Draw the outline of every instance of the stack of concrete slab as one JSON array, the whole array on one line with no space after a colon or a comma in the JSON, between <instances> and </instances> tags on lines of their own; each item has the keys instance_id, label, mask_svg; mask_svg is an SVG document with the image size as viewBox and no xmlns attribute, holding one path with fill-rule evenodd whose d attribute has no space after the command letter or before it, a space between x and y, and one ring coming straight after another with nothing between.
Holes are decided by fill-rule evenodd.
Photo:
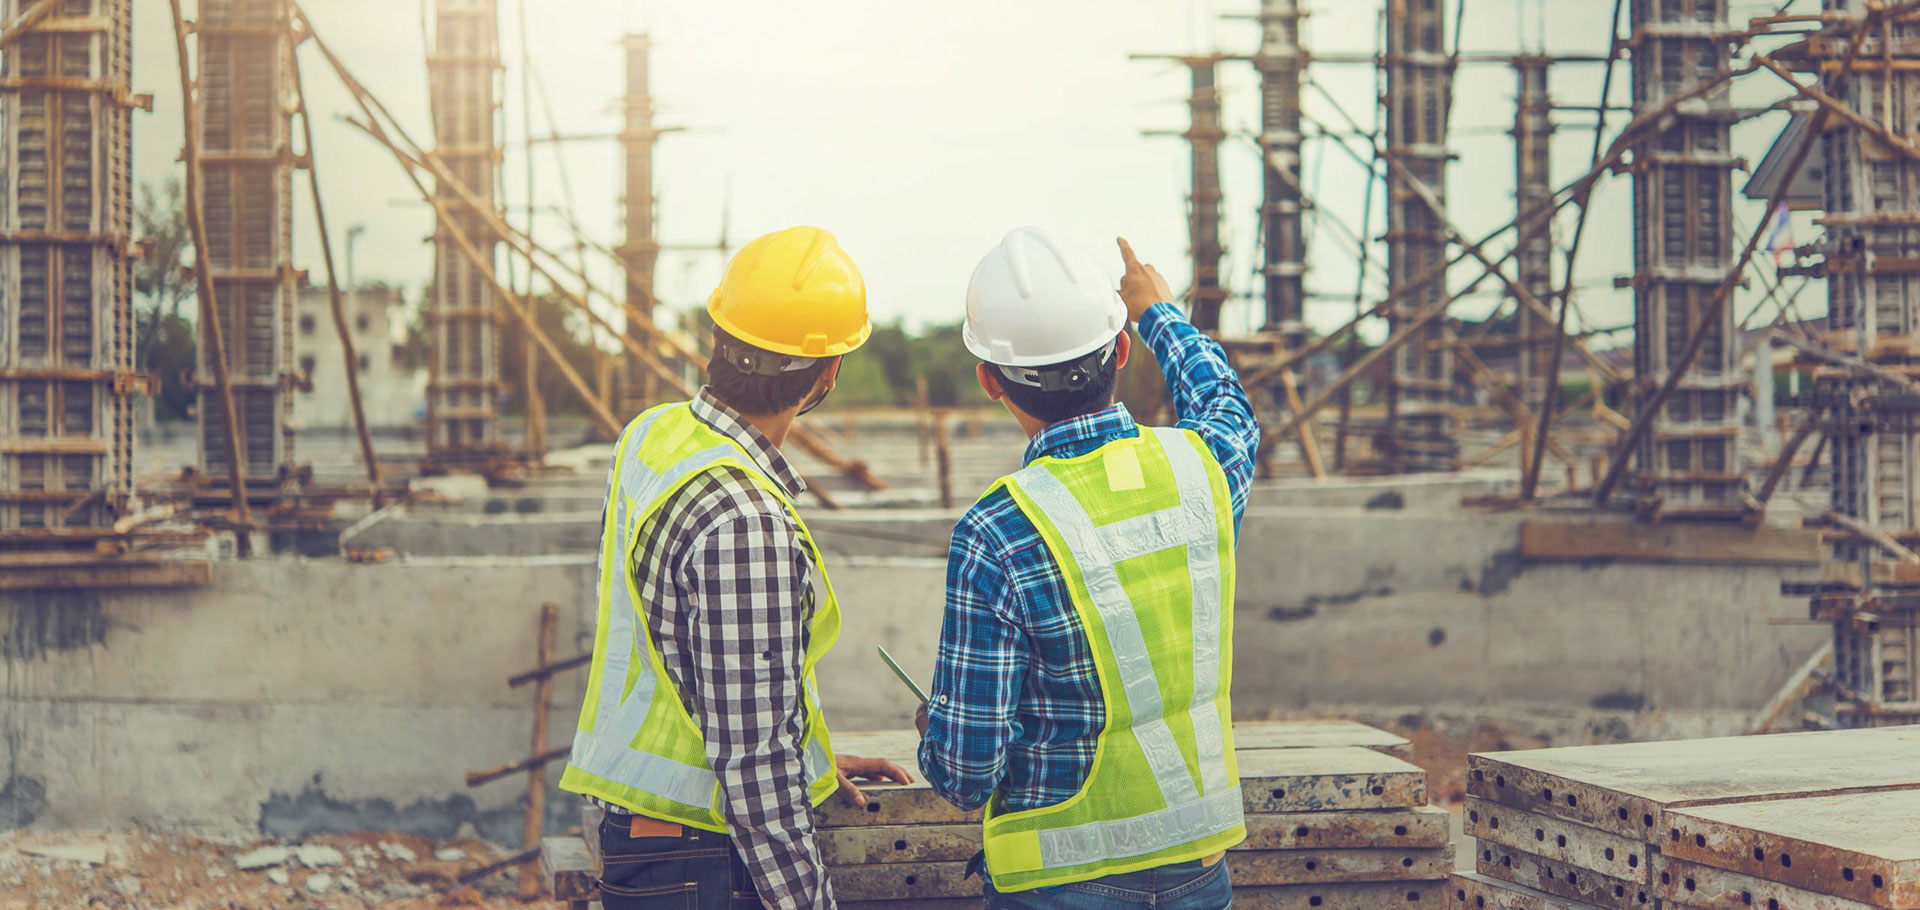
<instances>
[{"instance_id":1,"label":"stack of concrete slab","mask_svg":"<svg viewBox=\"0 0 1920 910\"><path fill-rule=\"evenodd\" d=\"M1453 856L1447 812L1427 805L1427 775L1409 762L1411 747L1405 739L1362 724L1339 722L1237 723L1234 735L1250 836L1227 857L1238 909L1367 910L1409 904L1441 904ZM845 906L872 909L978 907L982 881L964 875L981 842L980 814L954 809L921 781L912 786L871 786L866 809L853 809L832 798L815 813L838 901ZM835 734L834 745L839 753L891 759L916 771L917 734L888 732Z\"/></svg>"},{"instance_id":2,"label":"stack of concrete slab","mask_svg":"<svg viewBox=\"0 0 1920 910\"><path fill-rule=\"evenodd\" d=\"M1507 910L1667 907L1706 910L1852 910L1871 907L1920 910L1920 726L1539 750L1470 756L1465 831L1477 840L1475 872L1455 875L1447 894L1453 907Z\"/></svg>"}]
</instances>

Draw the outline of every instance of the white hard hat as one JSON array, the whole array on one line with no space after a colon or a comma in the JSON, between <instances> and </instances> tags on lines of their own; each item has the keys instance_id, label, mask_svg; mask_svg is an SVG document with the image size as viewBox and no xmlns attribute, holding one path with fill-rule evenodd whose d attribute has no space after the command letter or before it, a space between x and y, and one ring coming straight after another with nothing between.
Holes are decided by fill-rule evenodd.
<instances>
[{"instance_id":1,"label":"white hard hat","mask_svg":"<svg viewBox=\"0 0 1920 910\"><path fill-rule=\"evenodd\" d=\"M970 352L985 362L1003 366L1030 367L1058 364L1093 353L1109 345L1127 324L1127 311L1110 276L1089 251L1060 234L1034 227L1012 229L977 265L968 288L963 340Z\"/></svg>"}]
</instances>

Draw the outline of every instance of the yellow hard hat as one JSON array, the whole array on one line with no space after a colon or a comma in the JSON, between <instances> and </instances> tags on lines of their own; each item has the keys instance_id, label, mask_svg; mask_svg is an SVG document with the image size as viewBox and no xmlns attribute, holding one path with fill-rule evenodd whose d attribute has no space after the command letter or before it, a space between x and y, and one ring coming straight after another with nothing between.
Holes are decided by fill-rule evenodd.
<instances>
[{"instance_id":1,"label":"yellow hard hat","mask_svg":"<svg viewBox=\"0 0 1920 910\"><path fill-rule=\"evenodd\" d=\"M863 278L857 266L826 229L801 225L761 236L741 249L729 263L718 287L709 298L707 310L717 326L737 339L758 348L791 356L828 357L846 354L861 346L872 333Z\"/></svg>"}]
</instances>

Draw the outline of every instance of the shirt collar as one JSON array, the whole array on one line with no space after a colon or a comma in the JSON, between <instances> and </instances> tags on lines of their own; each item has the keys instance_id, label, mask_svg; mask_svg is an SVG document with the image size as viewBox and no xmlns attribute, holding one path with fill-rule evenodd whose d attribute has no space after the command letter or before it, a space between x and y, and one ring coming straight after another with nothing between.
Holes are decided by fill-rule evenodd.
<instances>
[{"instance_id":1,"label":"shirt collar","mask_svg":"<svg viewBox=\"0 0 1920 910\"><path fill-rule=\"evenodd\" d=\"M790 496L797 497L806 490L806 482L777 446L763 434L746 421L742 415L715 397L707 387L703 387L690 403L693 414L716 431L730 438L745 450L765 474L781 484Z\"/></svg>"},{"instance_id":2,"label":"shirt collar","mask_svg":"<svg viewBox=\"0 0 1920 910\"><path fill-rule=\"evenodd\" d=\"M1138 436L1138 426L1124 404L1116 403L1102 410L1048 425L1031 439L1025 453L1025 463L1029 464L1040 457L1071 458L1086 454L1114 440Z\"/></svg>"}]
</instances>

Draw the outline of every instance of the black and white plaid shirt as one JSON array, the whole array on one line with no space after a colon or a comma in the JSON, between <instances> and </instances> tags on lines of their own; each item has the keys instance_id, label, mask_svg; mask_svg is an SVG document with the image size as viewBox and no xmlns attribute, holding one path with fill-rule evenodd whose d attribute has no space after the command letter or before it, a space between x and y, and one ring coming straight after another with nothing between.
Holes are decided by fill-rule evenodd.
<instances>
[{"instance_id":1,"label":"black and white plaid shirt","mask_svg":"<svg viewBox=\"0 0 1920 910\"><path fill-rule=\"evenodd\" d=\"M802 671L814 601L812 562L794 520L782 503L735 468L707 471L681 487L642 527L631 567L649 630L675 688L705 735L708 757L719 779L731 835L767 906L775 908L833 908L832 893L815 840L802 746L805 727ZM704 388L691 403L693 415L743 447L767 476L796 498L806 484L774 444ZM602 802L610 812L628 811Z\"/></svg>"}]
</instances>

